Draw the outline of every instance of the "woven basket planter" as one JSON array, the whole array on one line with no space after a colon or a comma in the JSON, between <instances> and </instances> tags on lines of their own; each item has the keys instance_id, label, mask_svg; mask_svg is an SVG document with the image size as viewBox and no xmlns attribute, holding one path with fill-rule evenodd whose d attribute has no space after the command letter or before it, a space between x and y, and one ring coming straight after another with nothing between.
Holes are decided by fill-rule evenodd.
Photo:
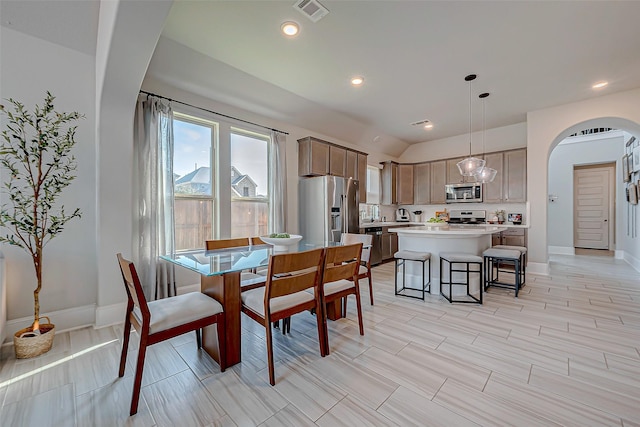
<instances>
[{"instance_id":1,"label":"woven basket planter","mask_svg":"<svg viewBox=\"0 0 640 427\"><path fill-rule=\"evenodd\" d=\"M40 328L41 334L36 336L22 337L20 336L26 333L32 332L32 328L30 327L22 329L16 332L13 339L16 358L21 359L36 357L49 351L52 347L55 331L55 325L50 323L50 319L45 316L40 319L47 319L47 323L40 323Z\"/></svg>"}]
</instances>

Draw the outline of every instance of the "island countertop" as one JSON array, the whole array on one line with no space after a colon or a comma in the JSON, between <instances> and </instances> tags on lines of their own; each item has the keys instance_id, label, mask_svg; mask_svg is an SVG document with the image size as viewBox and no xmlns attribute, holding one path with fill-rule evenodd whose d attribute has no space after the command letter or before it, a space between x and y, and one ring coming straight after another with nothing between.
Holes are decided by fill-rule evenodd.
<instances>
[{"instance_id":1,"label":"island countertop","mask_svg":"<svg viewBox=\"0 0 640 427\"><path fill-rule=\"evenodd\" d=\"M394 232L400 235L410 235L414 237L426 236L431 237L470 237L494 234L508 229L509 227L502 225L455 225L444 224L440 225L433 225L415 226L399 228L390 228L388 232Z\"/></svg>"}]
</instances>

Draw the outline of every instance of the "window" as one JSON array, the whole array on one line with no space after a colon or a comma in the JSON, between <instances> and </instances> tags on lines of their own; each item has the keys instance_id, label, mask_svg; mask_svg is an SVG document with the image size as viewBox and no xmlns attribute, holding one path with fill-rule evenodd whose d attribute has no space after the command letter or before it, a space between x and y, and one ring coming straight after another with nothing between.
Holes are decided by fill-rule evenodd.
<instances>
[{"instance_id":1,"label":"window","mask_svg":"<svg viewBox=\"0 0 640 427\"><path fill-rule=\"evenodd\" d=\"M240 237L264 235L268 232L269 197L268 190L268 150L269 136L233 128L230 135L231 169L231 237Z\"/></svg>"},{"instance_id":2,"label":"window","mask_svg":"<svg viewBox=\"0 0 640 427\"><path fill-rule=\"evenodd\" d=\"M217 130L215 123L203 121L178 114L174 114L173 128L174 134L174 154L173 158L175 199L174 206L175 236L175 246L177 250L203 247L205 240L213 238L214 203L213 180L215 172L212 166L212 156Z\"/></svg>"},{"instance_id":3,"label":"window","mask_svg":"<svg viewBox=\"0 0 640 427\"><path fill-rule=\"evenodd\" d=\"M368 165L367 168L367 177L366 196L366 200L368 204L380 204L380 169L374 166Z\"/></svg>"},{"instance_id":4,"label":"window","mask_svg":"<svg viewBox=\"0 0 640 427\"><path fill-rule=\"evenodd\" d=\"M268 156L269 136L220 123L204 120L174 112L174 180L175 202L174 206L176 250L202 248L206 240L221 237L247 237L268 234L269 195L268 190ZM224 190L230 181L230 198L220 196L217 192ZM215 151L231 153L229 158L216 160ZM216 229L231 224L219 233ZM218 177L225 175L225 180ZM218 211L220 218L216 217Z\"/></svg>"}]
</instances>

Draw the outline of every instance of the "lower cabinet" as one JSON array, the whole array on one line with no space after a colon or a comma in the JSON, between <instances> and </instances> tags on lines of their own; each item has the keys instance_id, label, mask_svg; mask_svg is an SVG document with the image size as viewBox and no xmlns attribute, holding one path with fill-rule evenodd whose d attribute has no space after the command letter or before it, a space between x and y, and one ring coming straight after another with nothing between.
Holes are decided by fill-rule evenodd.
<instances>
[{"instance_id":1,"label":"lower cabinet","mask_svg":"<svg viewBox=\"0 0 640 427\"><path fill-rule=\"evenodd\" d=\"M394 254L398 251L398 237L396 233L383 232L382 237L382 260L385 261L394 258Z\"/></svg>"},{"instance_id":2,"label":"lower cabinet","mask_svg":"<svg viewBox=\"0 0 640 427\"><path fill-rule=\"evenodd\" d=\"M510 228L499 233L492 234L492 245L524 246L525 248L527 245L527 230L523 228Z\"/></svg>"}]
</instances>

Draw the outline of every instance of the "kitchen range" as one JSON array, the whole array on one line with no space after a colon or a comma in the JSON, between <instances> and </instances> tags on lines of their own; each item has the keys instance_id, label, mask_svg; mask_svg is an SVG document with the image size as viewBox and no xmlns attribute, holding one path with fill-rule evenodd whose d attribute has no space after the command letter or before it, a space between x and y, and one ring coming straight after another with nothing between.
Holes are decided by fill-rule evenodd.
<instances>
[{"instance_id":1,"label":"kitchen range","mask_svg":"<svg viewBox=\"0 0 640 427\"><path fill-rule=\"evenodd\" d=\"M447 222L450 224L486 224L486 210L451 210L449 215L449 219Z\"/></svg>"}]
</instances>

